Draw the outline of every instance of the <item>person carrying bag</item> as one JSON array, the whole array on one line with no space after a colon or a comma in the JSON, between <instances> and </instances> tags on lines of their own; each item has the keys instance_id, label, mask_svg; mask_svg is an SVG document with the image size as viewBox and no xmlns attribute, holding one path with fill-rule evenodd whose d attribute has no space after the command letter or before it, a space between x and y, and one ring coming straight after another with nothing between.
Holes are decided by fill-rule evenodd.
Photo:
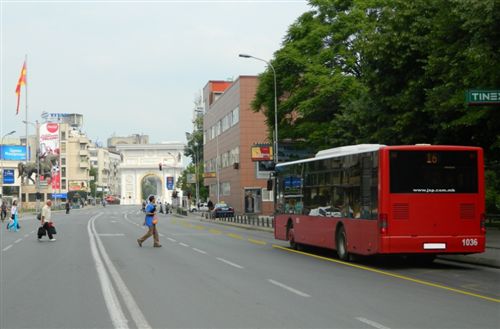
<instances>
[{"instance_id":1,"label":"person carrying bag","mask_svg":"<svg viewBox=\"0 0 500 329\"><path fill-rule=\"evenodd\" d=\"M52 201L48 199L45 205L42 209L41 216L41 226L38 231L38 240L41 241L42 236L46 235L40 233L45 233L47 234L50 241L56 241L56 239L52 235L56 233L55 228L52 221L51 211ZM40 229L40 228L44 230L40 230Z\"/></svg>"}]
</instances>

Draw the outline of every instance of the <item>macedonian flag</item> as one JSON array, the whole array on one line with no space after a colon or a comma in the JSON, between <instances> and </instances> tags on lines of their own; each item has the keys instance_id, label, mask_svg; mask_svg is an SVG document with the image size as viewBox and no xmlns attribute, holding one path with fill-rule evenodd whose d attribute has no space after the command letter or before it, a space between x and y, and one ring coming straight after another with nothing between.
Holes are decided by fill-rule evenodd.
<instances>
[{"instance_id":1,"label":"macedonian flag","mask_svg":"<svg viewBox=\"0 0 500 329\"><path fill-rule=\"evenodd\" d=\"M18 83L16 87L17 101L16 116L19 112L20 98L21 89L21 86L26 85L26 76L27 72L26 63L25 61L22 68L21 74L19 78Z\"/></svg>"}]
</instances>

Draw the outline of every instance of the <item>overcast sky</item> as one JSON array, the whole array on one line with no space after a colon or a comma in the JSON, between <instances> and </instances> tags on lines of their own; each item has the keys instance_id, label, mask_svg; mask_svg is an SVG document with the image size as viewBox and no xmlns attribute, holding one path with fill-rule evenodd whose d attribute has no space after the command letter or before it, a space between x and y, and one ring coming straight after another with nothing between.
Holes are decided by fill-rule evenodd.
<instances>
[{"instance_id":1,"label":"overcast sky","mask_svg":"<svg viewBox=\"0 0 500 329\"><path fill-rule=\"evenodd\" d=\"M15 1L0 0L1 18L1 103L0 128L2 136L13 129L18 132L13 136L25 136L24 87L22 93L20 114L15 116L16 100L15 89L26 54L28 59L28 121L40 120L42 111L53 113L79 113L84 115L84 130L93 141L97 140L105 144L108 137L142 133L150 136L150 142L176 141L185 142L185 131L192 131L192 113L196 96L209 80L235 79L241 75L257 75L266 69L265 63L256 60L239 58L239 52L269 60L279 48L289 26L303 13L311 9L305 1ZM30 126L29 133L34 134L34 128Z\"/></svg>"}]
</instances>

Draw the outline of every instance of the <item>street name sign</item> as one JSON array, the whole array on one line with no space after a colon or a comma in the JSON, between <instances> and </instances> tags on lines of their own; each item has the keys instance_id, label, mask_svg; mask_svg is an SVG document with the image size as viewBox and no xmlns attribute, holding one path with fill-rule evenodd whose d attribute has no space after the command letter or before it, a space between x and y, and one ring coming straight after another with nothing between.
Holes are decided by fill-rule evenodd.
<instances>
[{"instance_id":1,"label":"street name sign","mask_svg":"<svg viewBox=\"0 0 500 329\"><path fill-rule=\"evenodd\" d=\"M466 95L466 101L469 106L493 106L500 105L500 90L467 90Z\"/></svg>"}]
</instances>

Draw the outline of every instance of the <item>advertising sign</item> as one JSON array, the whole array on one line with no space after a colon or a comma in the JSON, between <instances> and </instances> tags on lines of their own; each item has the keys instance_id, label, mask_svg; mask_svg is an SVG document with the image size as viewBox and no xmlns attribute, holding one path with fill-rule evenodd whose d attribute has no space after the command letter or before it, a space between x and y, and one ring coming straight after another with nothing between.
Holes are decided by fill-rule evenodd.
<instances>
[{"instance_id":1,"label":"advertising sign","mask_svg":"<svg viewBox=\"0 0 500 329\"><path fill-rule=\"evenodd\" d=\"M14 170L12 169L4 169L3 172L3 184L14 184Z\"/></svg>"},{"instance_id":2,"label":"advertising sign","mask_svg":"<svg viewBox=\"0 0 500 329\"><path fill-rule=\"evenodd\" d=\"M1 160L22 161L27 161L27 157L26 146L12 145L2 145L0 154L1 154Z\"/></svg>"},{"instance_id":3,"label":"advertising sign","mask_svg":"<svg viewBox=\"0 0 500 329\"><path fill-rule=\"evenodd\" d=\"M495 106L500 104L500 90L468 90L466 93L466 101L469 106L480 106L478 105L487 106Z\"/></svg>"},{"instance_id":4,"label":"advertising sign","mask_svg":"<svg viewBox=\"0 0 500 329\"><path fill-rule=\"evenodd\" d=\"M170 176L166 176L166 186L167 190L173 190L174 186L174 177Z\"/></svg>"},{"instance_id":5,"label":"advertising sign","mask_svg":"<svg viewBox=\"0 0 500 329\"><path fill-rule=\"evenodd\" d=\"M59 124L55 123L45 123L40 126L40 161L48 163L51 167L51 174L52 178L51 181L52 189L60 189L61 184L60 170L59 166L60 160L60 151L59 128Z\"/></svg>"},{"instance_id":6,"label":"advertising sign","mask_svg":"<svg viewBox=\"0 0 500 329\"><path fill-rule=\"evenodd\" d=\"M271 146L267 145L262 145L258 146L252 146L251 149L251 160L254 161L268 161L273 159L273 150Z\"/></svg>"}]
</instances>

